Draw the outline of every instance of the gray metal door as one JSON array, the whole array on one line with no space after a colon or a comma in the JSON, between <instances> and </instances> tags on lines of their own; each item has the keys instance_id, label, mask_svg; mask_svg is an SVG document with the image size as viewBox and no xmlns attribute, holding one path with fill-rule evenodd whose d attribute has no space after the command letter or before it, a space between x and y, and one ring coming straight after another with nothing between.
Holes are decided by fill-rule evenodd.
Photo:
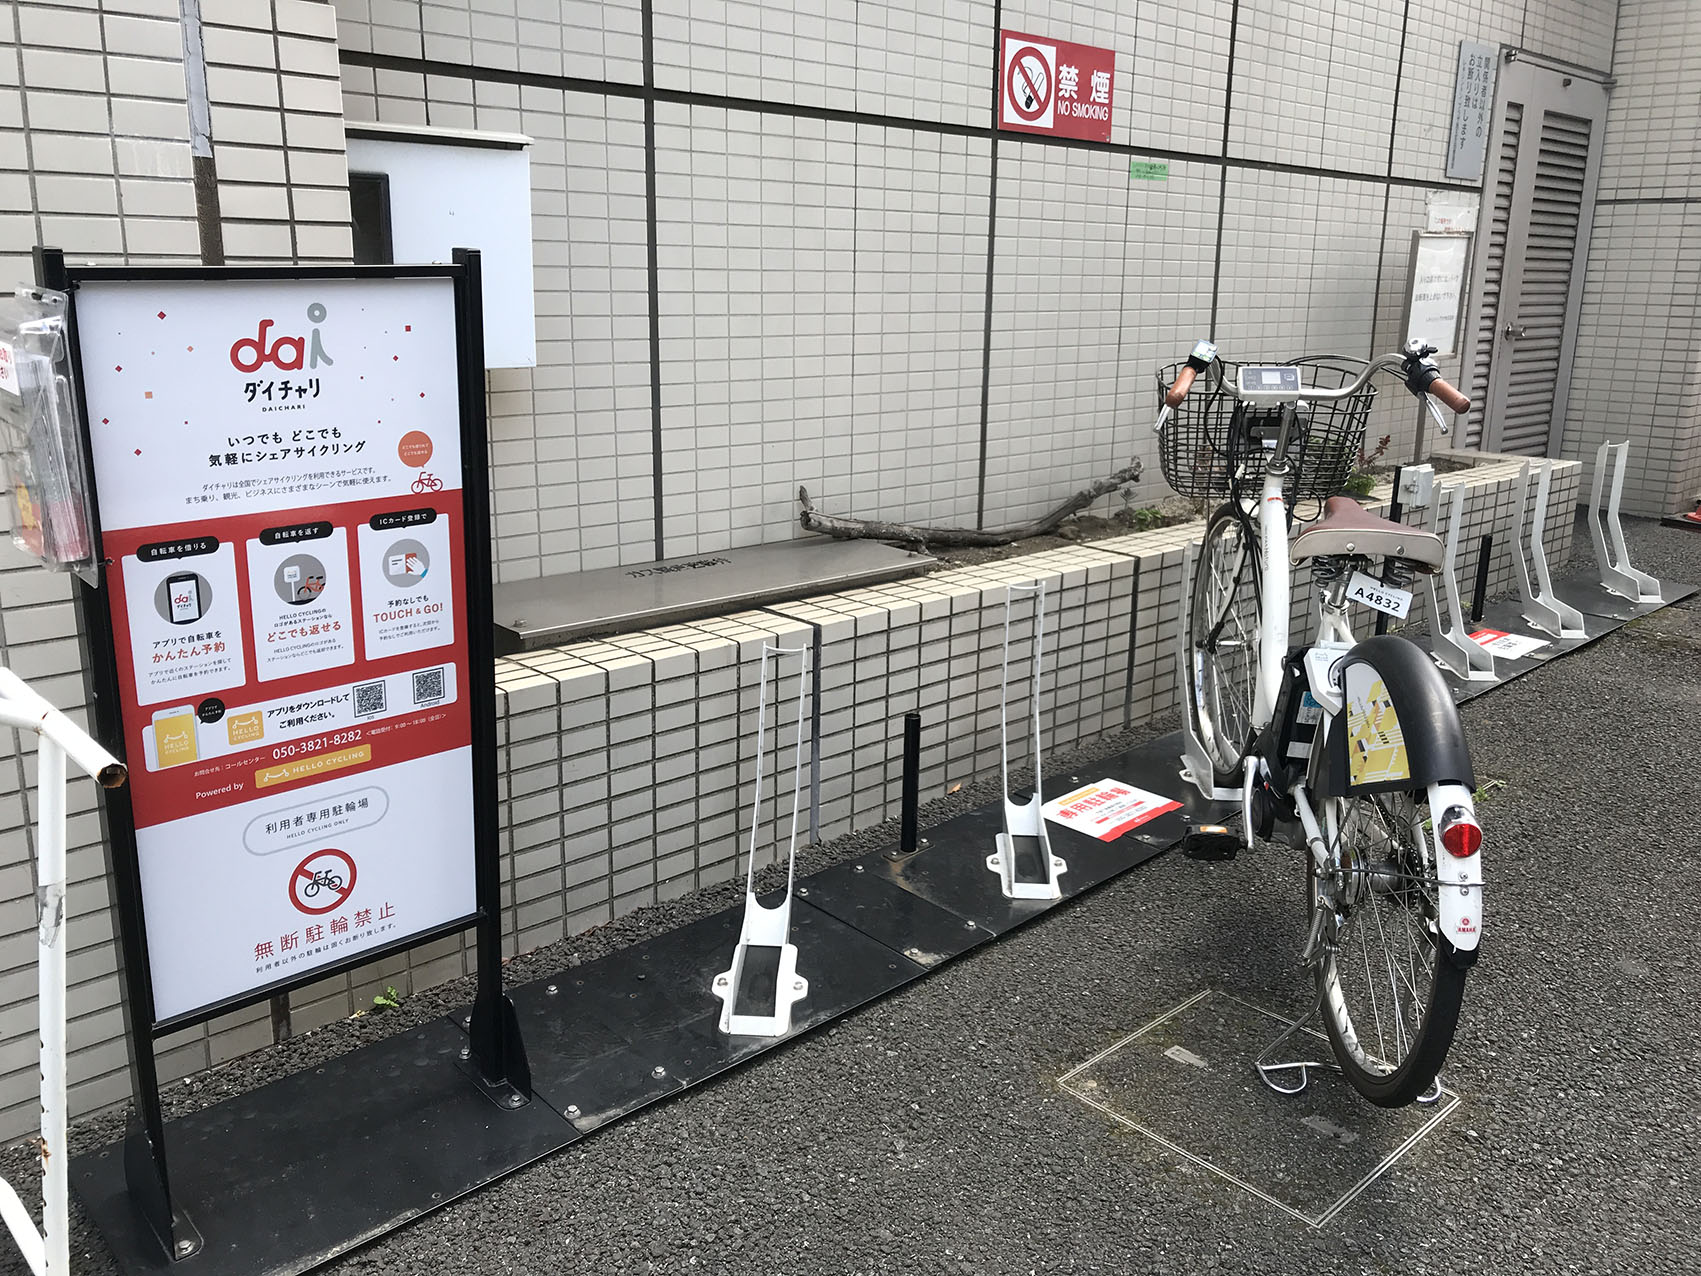
<instances>
[{"instance_id":1,"label":"gray metal door","mask_svg":"<svg viewBox=\"0 0 1701 1276\"><path fill-rule=\"evenodd\" d=\"M1485 175L1472 294L1475 319L1465 360L1474 405L1467 422L1466 443L1492 451L1539 456L1559 453L1607 105L1607 90L1595 80L1518 60L1501 64L1495 118Z\"/></svg>"}]
</instances>

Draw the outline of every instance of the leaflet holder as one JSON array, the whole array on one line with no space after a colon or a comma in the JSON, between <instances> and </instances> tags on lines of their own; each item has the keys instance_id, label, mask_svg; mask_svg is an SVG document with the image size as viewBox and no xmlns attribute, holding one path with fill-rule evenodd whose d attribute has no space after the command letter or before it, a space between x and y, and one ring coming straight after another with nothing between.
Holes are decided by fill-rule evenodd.
<instances>
[{"instance_id":1,"label":"leaflet holder","mask_svg":"<svg viewBox=\"0 0 1701 1276\"><path fill-rule=\"evenodd\" d=\"M1430 510L1430 529L1440 534L1443 503L1449 506L1441 576L1447 607L1445 611L1441 608L1435 573L1424 576L1430 619L1432 656L1437 663L1461 679L1469 681L1495 681L1493 654L1470 637L1457 583L1456 560L1464 502L1462 488L1456 487L1437 488Z\"/></svg>"},{"instance_id":2,"label":"leaflet holder","mask_svg":"<svg viewBox=\"0 0 1701 1276\"><path fill-rule=\"evenodd\" d=\"M1553 463L1551 459L1541 459L1539 466L1535 505L1531 519L1527 551L1534 570L1539 592L1531 587L1530 568L1525 564L1524 520L1529 508L1529 480L1532 465L1527 460L1520 468L1518 491L1518 535L1515 542L1513 557L1516 564L1523 603L1523 618L1532 625L1560 639L1581 639L1587 637L1582 613L1559 598L1554 591L1543 544L1543 539Z\"/></svg>"},{"instance_id":3,"label":"leaflet holder","mask_svg":"<svg viewBox=\"0 0 1701 1276\"><path fill-rule=\"evenodd\" d=\"M1187 675L1193 574L1200 546L1190 542L1184 551L1182 604L1177 651L1177 688L1184 708L1182 725L1183 747L1180 775L1183 781L1192 785L1209 801L1242 803L1243 788L1219 786L1215 783L1216 773L1197 734L1196 707L1187 692L1189 680Z\"/></svg>"},{"instance_id":4,"label":"leaflet holder","mask_svg":"<svg viewBox=\"0 0 1701 1276\"><path fill-rule=\"evenodd\" d=\"M1003 832L996 835L996 852L986 858L987 869L1000 875L1003 896L1010 899L1055 900L1063 896L1059 877L1068 870L1065 861L1052 854L1043 811L1040 713L1045 595L1044 581L1007 587L1000 702ZM1031 748L1034 770L1033 792L1026 802L1018 803L1010 796L1010 755L1008 705L1011 621L1015 594L1032 594L1035 598L1030 688L1031 718Z\"/></svg>"},{"instance_id":5,"label":"leaflet holder","mask_svg":"<svg viewBox=\"0 0 1701 1276\"><path fill-rule=\"evenodd\" d=\"M1630 442L1618 443L1603 442L1597 451L1591 499L1588 514L1590 530L1601 574L1601 585L1608 591L1640 606L1663 603L1659 580L1630 566L1620 515L1620 504ZM1605 522L1611 541L1610 553L1606 534L1603 530L1600 506L1609 454L1613 464L1613 474Z\"/></svg>"},{"instance_id":6,"label":"leaflet holder","mask_svg":"<svg viewBox=\"0 0 1701 1276\"><path fill-rule=\"evenodd\" d=\"M723 1003L718 1027L724 1034L781 1038L791 1031L792 1005L808 995L808 981L797 974L798 950L789 940L804 756L804 705L810 683L811 647L787 648L763 644L761 658L755 771L744 918L730 969L713 978L712 993ZM782 901L773 907L763 907L755 893L755 855L762 800L762 771L767 725L766 711L769 657L774 657L776 719L780 694L780 657L799 655L798 689L792 811L786 887ZM760 997L765 1007L769 970L773 979L772 1009L757 1013L741 1012L738 1007Z\"/></svg>"}]
</instances>

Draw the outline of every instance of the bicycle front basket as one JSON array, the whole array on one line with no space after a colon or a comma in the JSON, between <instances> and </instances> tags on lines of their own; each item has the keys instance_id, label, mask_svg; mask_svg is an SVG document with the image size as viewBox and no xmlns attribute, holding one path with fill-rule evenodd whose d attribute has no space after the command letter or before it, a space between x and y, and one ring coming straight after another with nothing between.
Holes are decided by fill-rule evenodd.
<instances>
[{"instance_id":1,"label":"bicycle front basket","mask_svg":"<svg viewBox=\"0 0 1701 1276\"><path fill-rule=\"evenodd\" d=\"M1269 452L1252 439L1234 437L1233 426L1238 401L1221 389L1222 382L1235 379L1239 364L1221 361L1197 380L1191 392L1159 430L1159 460L1165 482L1180 495L1192 498L1228 496L1236 469L1243 484L1260 482ZM1375 393L1373 384L1345 399L1333 401L1300 401L1301 431L1290 443L1291 472L1283 488L1289 500L1323 498L1338 494L1357 465ZM1305 385L1334 390L1357 378L1362 368L1346 360L1315 357L1279 361L1284 365L1300 365ZM1183 363L1163 367L1156 376L1160 406Z\"/></svg>"}]
</instances>

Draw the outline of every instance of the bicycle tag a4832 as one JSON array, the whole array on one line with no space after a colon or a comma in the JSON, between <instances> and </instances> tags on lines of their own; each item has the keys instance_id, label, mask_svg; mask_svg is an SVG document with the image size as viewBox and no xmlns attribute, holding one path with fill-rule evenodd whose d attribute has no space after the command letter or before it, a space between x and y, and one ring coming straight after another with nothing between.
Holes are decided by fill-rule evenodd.
<instances>
[{"instance_id":1,"label":"bicycle tag a4832","mask_svg":"<svg viewBox=\"0 0 1701 1276\"><path fill-rule=\"evenodd\" d=\"M1345 596L1348 601L1361 603L1377 610L1399 618L1405 618L1409 612L1413 596L1411 592L1375 580L1363 572L1357 570L1351 574Z\"/></svg>"}]
</instances>

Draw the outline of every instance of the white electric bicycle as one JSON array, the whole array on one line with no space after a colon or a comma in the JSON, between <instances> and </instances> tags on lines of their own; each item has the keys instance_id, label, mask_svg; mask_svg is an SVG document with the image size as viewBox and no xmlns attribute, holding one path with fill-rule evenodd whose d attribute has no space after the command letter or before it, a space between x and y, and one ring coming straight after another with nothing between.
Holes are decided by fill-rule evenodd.
<instances>
[{"instance_id":1,"label":"white electric bicycle","mask_svg":"<svg viewBox=\"0 0 1701 1276\"><path fill-rule=\"evenodd\" d=\"M1166 480L1184 496L1226 498L1208 522L1191 587L1183 658L1192 749L1184 773L1210 796L1240 800L1245 844L1278 834L1308 852L1310 919L1301 957L1316 977L1314 1008L1258 1057L1260 1076L1282 1094L1302 1091L1318 1062L1267 1062L1314 1015L1321 1012L1338 1069L1371 1102L1388 1108L1439 1096L1438 1072L1453 1039L1467 970L1477 958L1482 922L1481 830L1474 811L1472 764L1455 702L1428 654L1396 634L1355 640L1347 616L1354 603L1404 616L1413 572L1435 570L1444 555L1438 536L1371 515L1339 493L1359 454L1379 372L1397 372L1446 433L1447 423L1429 396L1462 413L1470 401L1440 379L1430 348L1415 340L1401 353L1367 361L1338 356L1308 357L1277 365L1226 364L1202 341L1187 361L1159 372L1161 462ZM1308 562L1321 611L1315 642L1290 647L1292 568ZM1319 501L1322 515L1290 535L1296 503Z\"/></svg>"}]
</instances>

